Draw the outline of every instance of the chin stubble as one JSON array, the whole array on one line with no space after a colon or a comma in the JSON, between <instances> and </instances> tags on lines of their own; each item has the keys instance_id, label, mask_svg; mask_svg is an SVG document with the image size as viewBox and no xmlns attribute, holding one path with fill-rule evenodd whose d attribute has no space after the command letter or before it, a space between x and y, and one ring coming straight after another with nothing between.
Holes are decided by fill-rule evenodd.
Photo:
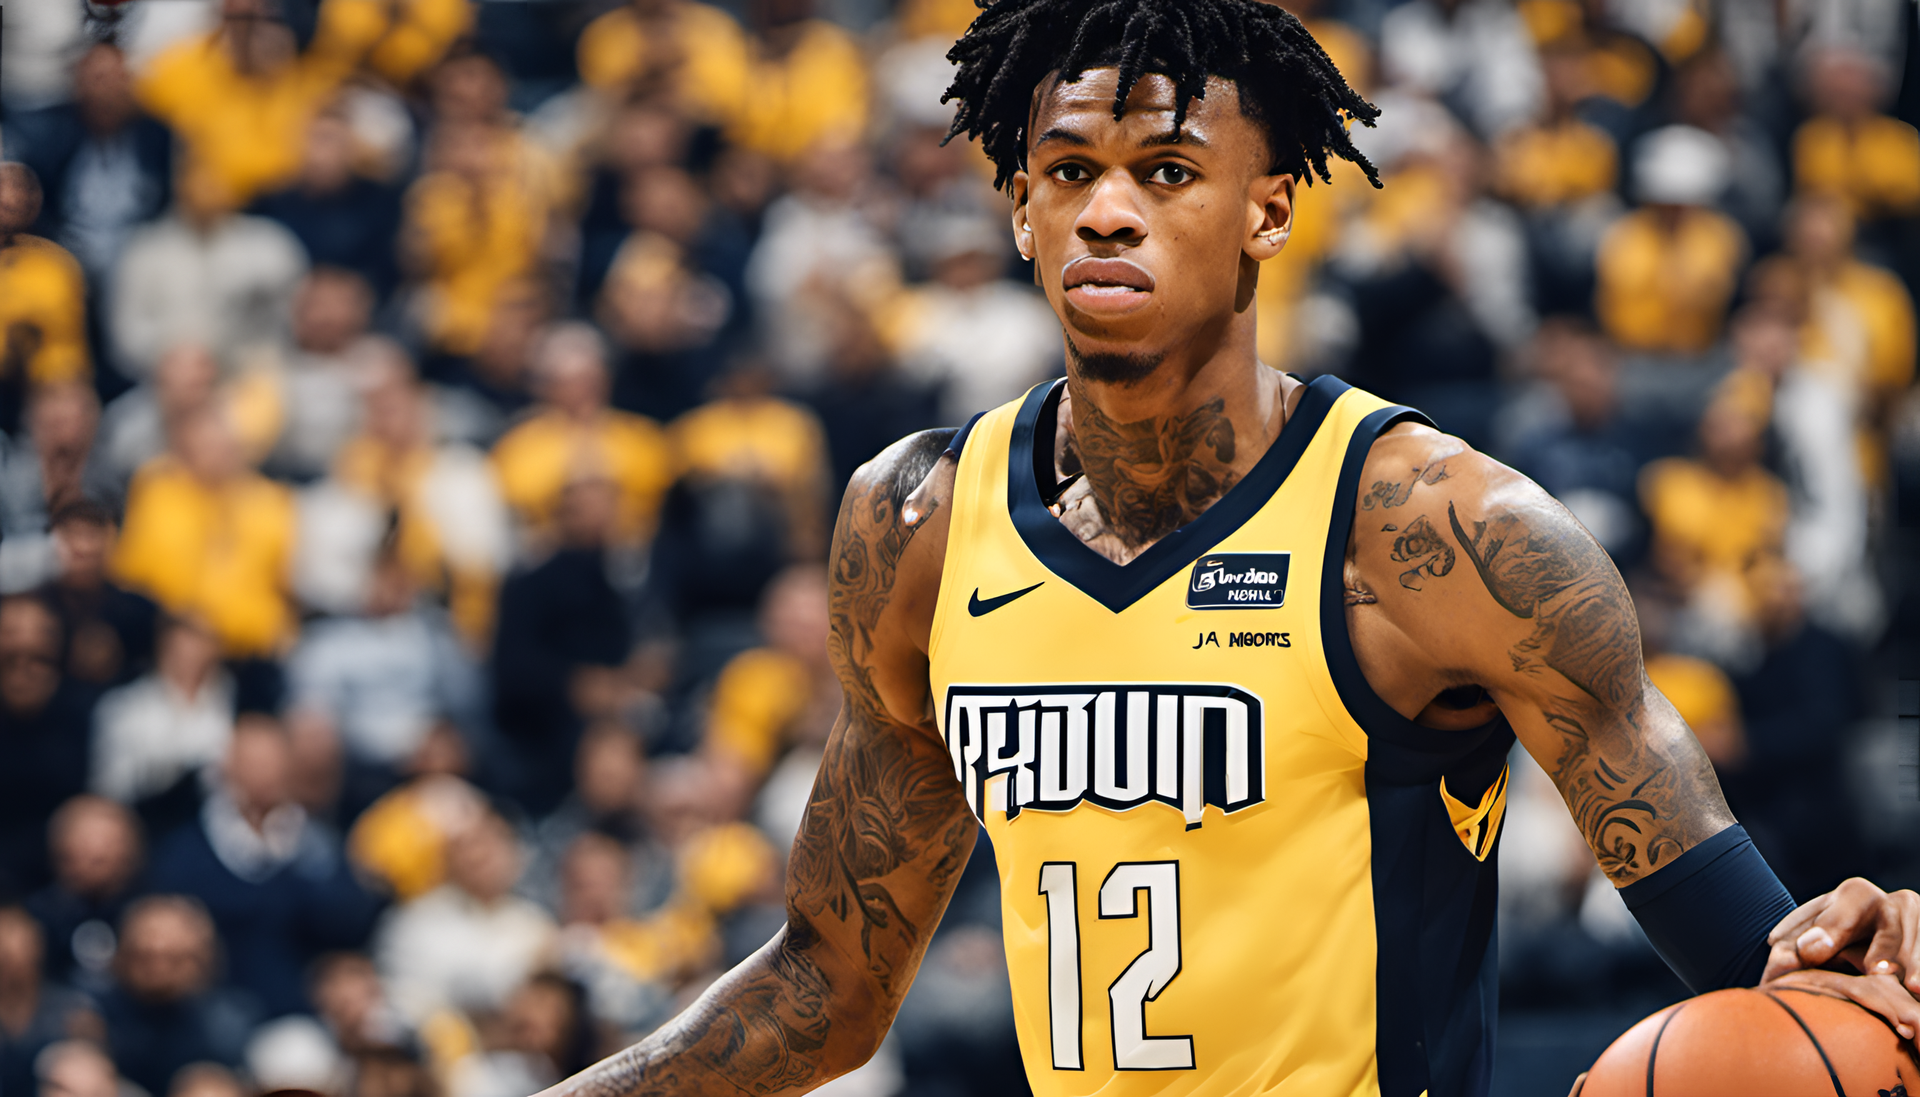
<instances>
[{"instance_id":1,"label":"chin stubble","mask_svg":"<svg viewBox=\"0 0 1920 1097\"><path fill-rule=\"evenodd\" d=\"M1124 386L1138 383L1152 374L1164 360L1165 354L1128 354L1100 353L1088 354L1081 351L1069 335L1066 342L1068 353L1078 376L1089 382Z\"/></svg>"}]
</instances>

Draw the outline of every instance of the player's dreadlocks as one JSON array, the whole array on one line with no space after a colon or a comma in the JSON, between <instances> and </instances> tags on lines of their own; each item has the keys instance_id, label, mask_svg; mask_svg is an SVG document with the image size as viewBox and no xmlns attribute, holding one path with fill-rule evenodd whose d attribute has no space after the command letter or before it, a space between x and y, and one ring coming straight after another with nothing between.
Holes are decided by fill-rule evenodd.
<instances>
[{"instance_id":1,"label":"player's dreadlocks","mask_svg":"<svg viewBox=\"0 0 1920 1097\"><path fill-rule=\"evenodd\" d=\"M1175 126L1183 125L1190 100L1203 97L1210 74L1236 82L1243 111L1266 128L1273 155L1272 171L1310 180L1308 166L1329 183L1329 154L1354 162L1377 187L1377 170L1352 144L1346 126L1348 118L1370 126L1380 112L1352 89L1297 18L1283 9L1255 0L977 0L983 11L947 55L959 68L943 100L959 102L949 136L977 137L996 168L995 187L1003 187L1024 164L1033 90L1052 72L1069 81L1091 68L1114 64L1120 70L1113 115L1121 119L1128 94L1144 74L1163 74L1176 85Z\"/></svg>"}]
</instances>

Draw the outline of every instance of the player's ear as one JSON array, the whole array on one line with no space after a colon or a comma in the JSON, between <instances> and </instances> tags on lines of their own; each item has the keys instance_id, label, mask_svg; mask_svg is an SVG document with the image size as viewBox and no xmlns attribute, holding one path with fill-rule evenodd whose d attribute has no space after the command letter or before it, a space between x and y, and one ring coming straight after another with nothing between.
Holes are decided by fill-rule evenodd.
<instances>
[{"instance_id":1,"label":"player's ear","mask_svg":"<svg viewBox=\"0 0 1920 1097\"><path fill-rule=\"evenodd\" d=\"M1009 184L1013 205L1011 221L1016 247L1023 260L1032 261L1035 256L1033 232L1028 216L1029 174L1023 169L1015 172Z\"/></svg>"},{"instance_id":2,"label":"player's ear","mask_svg":"<svg viewBox=\"0 0 1920 1097\"><path fill-rule=\"evenodd\" d=\"M1244 249L1247 256L1257 263L1278 255L1285 245L1292 227L1296 179L1290 174L1257 176L1249 185L1248 208L1249 233Z\"/></svg>"}]
</instances>

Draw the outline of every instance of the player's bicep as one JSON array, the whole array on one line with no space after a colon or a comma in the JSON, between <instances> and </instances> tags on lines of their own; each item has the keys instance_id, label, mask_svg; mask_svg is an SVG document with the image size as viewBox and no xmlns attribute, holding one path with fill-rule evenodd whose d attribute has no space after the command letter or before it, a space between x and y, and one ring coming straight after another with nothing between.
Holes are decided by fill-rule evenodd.
<instances>
[{"instance_id":1,"label":"player's bicep","mask_svg":"<svg viewBox=\"0 0 1920 1097\"><path fill-rule=\"evenodd\" d=\"M1627 589L1611 559L1567 509L1526 479L1510 472L1492 482L1484 495L1452 498L1446 504L1447 534L1459 550L1464 587L1480 604L1474 608L1487 625L1480 635L1502 650L1479 650L1489 689L1539 699L1566 697L1615 711L1638 705L1645 682L1637 616Z\"/></svg>"}]
</instances>

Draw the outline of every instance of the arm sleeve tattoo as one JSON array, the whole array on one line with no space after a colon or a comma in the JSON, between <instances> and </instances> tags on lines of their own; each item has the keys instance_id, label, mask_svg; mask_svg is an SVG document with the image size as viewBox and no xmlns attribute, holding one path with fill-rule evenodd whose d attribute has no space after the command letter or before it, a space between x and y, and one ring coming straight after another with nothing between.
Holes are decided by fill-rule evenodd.
<instances>
[{"instance_id":1,"label":"arm sleeve tattoo","mask_svg":"<svg viewBox=\"0 0 1920 1097\"><path fill-rule=\"evenodd\" d=\"M900 520L901 504L941 453L947 434L930 432L897 446L857 475L843 502L831 563L831 647L845 703L828 745L789 864L786 926L771 942L708 990L693 1007L653 1035L555 1087L549 1097L650 1097L657 1094L774 1094L803 1092L866 1061L891 1022L973 845L976 828L955 783L944 747L933 737L890 716L874 683L875 631L890 596L901 557L918 527Z\"/></svg>"}]
</instances>

